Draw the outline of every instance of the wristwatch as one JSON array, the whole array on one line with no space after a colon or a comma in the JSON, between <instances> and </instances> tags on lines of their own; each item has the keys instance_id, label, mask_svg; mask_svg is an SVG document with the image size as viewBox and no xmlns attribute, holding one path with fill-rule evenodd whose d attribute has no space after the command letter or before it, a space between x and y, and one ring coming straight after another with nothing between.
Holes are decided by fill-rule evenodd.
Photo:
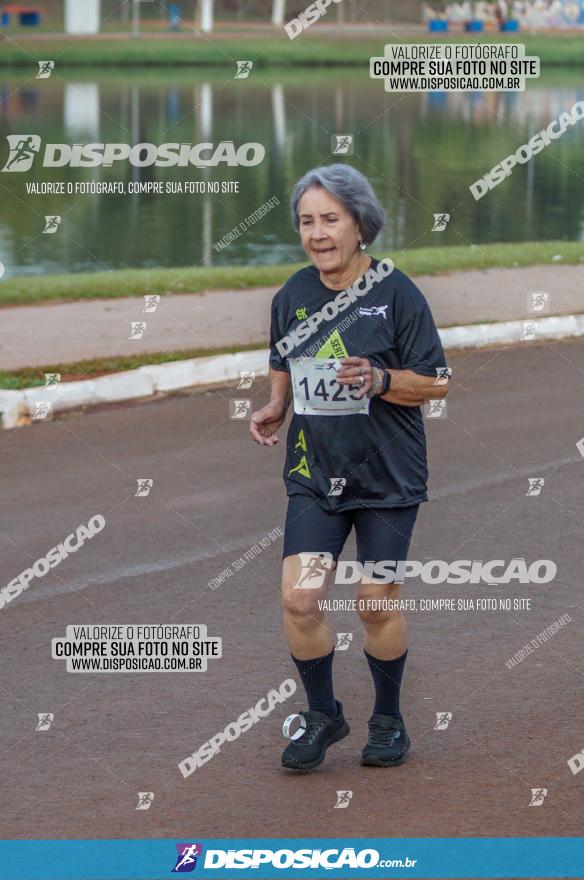
<instances>
[{"instance_id":1,"label":"wristwatch","mask_svg":"<svg viewBox=\"0 0 584 880\"><path fill-rule=\"evenodd\" d=\"M369 398L386 394L389 390L391 385L391 373L385 369L374 367L375 377L375 382L367 394Z\"/></svg>"},{"instance_id":2,"label":"wristwatch","mask_svg":"<svg viewBox=\"0 0 584 880\"><path fill-rule=\"evenodd\" d=\"M383 387L380 395L385 395L390 389L391 385L392 373L388 370L383 370L384 376Z\"/></svg>"}]
</instances>

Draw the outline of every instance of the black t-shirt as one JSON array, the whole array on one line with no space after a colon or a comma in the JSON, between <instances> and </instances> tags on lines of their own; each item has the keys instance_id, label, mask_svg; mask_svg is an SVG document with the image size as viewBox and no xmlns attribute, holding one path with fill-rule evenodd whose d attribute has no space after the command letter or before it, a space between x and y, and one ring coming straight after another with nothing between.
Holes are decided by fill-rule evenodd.
<instances>
[{"instance_id":1,"label":"black t-shirt","mask_svg":"<svg viewBox=\"0 0 584 880\"><path fill-rule=\"evenodd\" d=\"M288 430L286 460L283 475L288 495L303 494L311 496L327 511L339 511L363 507L403 507L427 500L426 440L421 408L395 405L375 397L371 400L369 415L351 414L332 416L294 414ZM423 294L407 276L395 269L330 320L324 320L310 337L298 342L300 331L293 349L283 356L275 345L340 294L322 284L316 267L308 266L295 273L275 295L272 302L270 340L270 365L274 370L289 371L288 358L301 356L336 358L351 356L366 357L376 367L412 370L419 374L436 377L438 367L446 366L445 356L429 306ZM370 270L377 270L380 261L373 259Z\"/></svg>"}]
</instances>

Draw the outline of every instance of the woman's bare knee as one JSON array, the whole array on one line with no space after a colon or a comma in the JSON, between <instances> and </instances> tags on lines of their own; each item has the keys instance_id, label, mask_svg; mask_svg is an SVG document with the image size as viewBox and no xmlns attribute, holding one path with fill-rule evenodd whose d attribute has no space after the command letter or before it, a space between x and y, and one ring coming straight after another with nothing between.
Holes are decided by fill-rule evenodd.
<instances>
[{"instance_id":1,"label":"woman's bare knee","mask_svg":"<svg viewBox=\"0 0 584 880\"><path fill-rule=\"evenodd\" d=\"M397 602L399 598L400 584L378 585L363 579L357 593L357 612L362 622L367 626L375 627L385 625L390 621L402 618L402 613Z\"/></svg>"}]
</instances>

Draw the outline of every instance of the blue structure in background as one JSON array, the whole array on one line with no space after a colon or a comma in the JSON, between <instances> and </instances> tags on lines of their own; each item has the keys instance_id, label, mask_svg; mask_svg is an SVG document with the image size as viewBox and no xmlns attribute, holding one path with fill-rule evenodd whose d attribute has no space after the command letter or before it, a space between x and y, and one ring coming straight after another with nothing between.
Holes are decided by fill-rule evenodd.
<instances>
[{"instance_id":1,"label":"blue structure in background","mask_svg":"<svg viewBox=\"0 0 584 880\"><path fill-rule=\"evenodd\" d=\"M182 19L182 14L180 5L176 3L169 4L167 9L170 28L172 30L180 30Z\"/></svg>"},{"instance_id":2,"label":"blue structure in background","mask_svg":"<svg viewBox=\"0 0 584 880\"><path fill-rule=\"evenodd\" d=\"M3 7L0 16L0 22L2 27L8 27L11 22L11 16L18 16L20 25L25 26L36 26L40 25L42 16L42 10L37 6L22 4L8 4Z\"/></svg>"}]
</instances>

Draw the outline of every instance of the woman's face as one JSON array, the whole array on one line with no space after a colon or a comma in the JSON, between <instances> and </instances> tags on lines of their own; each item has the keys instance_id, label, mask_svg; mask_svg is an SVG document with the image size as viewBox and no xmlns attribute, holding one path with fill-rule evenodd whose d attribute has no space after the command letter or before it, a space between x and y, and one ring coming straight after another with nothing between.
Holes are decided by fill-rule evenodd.
<instances>
[{"instance_id":1,"label":"woman's face","mask_svg":"<svg viewBox=\"0 0 584 880\"><path fill-rule=\"evenodd\" d=\"M308 189L301 198L298 205L299 219L299 229L303 248L318 270L324 273L332 273L343 269L348 265L358 249L361 236L358 224L344 206L321 186L313 186Z\"/></svg>"}]
</instances>

